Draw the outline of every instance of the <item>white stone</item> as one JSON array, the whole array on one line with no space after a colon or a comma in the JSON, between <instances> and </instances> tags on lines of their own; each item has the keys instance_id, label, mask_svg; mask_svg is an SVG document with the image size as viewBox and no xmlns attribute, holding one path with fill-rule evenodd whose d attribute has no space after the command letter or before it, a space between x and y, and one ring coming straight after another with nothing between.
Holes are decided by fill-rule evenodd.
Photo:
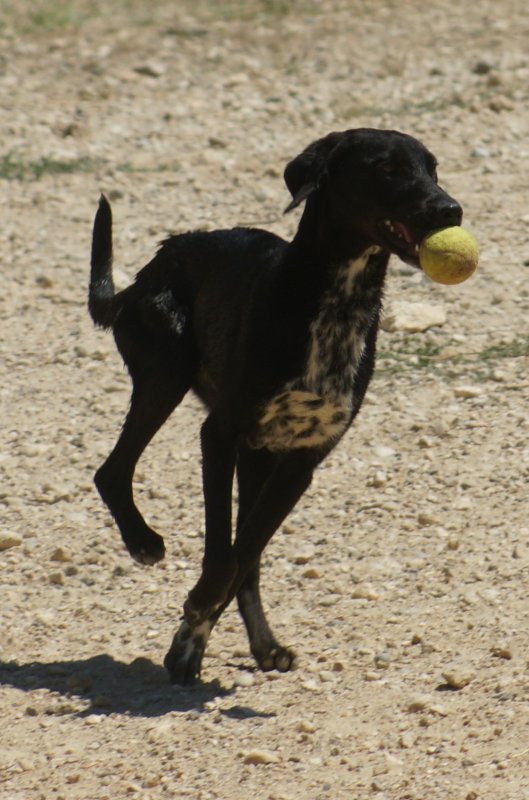
<instances>
[{"instance_id":1,"label":"white stone","mask_svg":"<svg viewBox=\"0 0 529 800\"><path fill-rule=\"evenodd\" d=\"M443 326L446 322L446 312L443 306L420 302L416 302L412 303L403 301L395 301L382 317L381 326L385 331L394 332L400 331L410 333L421 332L435 326Z\"/></svg>"}]
</instances>

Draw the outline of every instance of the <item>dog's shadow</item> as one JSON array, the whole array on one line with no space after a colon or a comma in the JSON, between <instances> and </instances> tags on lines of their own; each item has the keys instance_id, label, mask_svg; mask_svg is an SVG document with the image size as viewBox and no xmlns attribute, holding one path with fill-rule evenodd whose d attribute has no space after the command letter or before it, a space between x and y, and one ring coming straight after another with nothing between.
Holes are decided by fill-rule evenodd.
<instances>
[{"instance_id":1,"label":"dog's shadow","mask_svg":"<svg viewBox=\"0 0 529 800\"><path fill-rule=\"evenodd\" d=\"M75 712L77 716L121 714L145 717L158 717L170 712L202 712L206 710L206 704L216 698L231 696L235 690L223 688L218 681L200 682L188 687L171 686L165 669L146 658L138 658L130 663L118 661L106 653L82 660L20 663L0 661L0 686L10 686L29 692L39 689L46 689L67 698L83 698L83 708ZM241 719L259 716L270 716L246 706L236 705L220 713L232 718Z\"/></svg>"}]
</instances>

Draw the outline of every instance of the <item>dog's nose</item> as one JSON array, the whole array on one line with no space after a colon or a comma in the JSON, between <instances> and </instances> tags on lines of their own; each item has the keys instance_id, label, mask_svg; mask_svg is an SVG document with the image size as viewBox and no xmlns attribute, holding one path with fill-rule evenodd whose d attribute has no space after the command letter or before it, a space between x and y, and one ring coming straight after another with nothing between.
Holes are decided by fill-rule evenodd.
<instances>
[{"instance_id":1,"label":"dog's nose","mask_svg":"<svg viewBox=\"0 0 529 800\"><path fill-rule=\"evenodd\" d=\"M461 225L463 213L461 206L454 200L450 198L438 211L437 215L440 223L448 227Z\"/></svg>"}]
</instances>

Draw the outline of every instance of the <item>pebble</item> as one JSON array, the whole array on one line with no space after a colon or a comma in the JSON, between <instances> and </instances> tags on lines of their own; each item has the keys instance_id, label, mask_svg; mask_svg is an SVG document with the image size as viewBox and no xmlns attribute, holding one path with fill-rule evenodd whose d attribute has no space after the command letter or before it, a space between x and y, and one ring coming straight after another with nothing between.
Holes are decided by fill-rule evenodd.
<instances>
[{"instance_id":1,"label":"pebble","mask_svg":"<svg viewBox=\"0 0 529 800\"><path fill-rule=\"evenodd\" d=\"M504 643L499 643L491 647L491 652L493 656L509 660L513 659L513 651L511 646L507 643L503 642Z\"/></svg>"},{"instance_id":2,"label":"pebble","mask_svg":"<svg viewBox=\"0 0 529 800\"><path fill-rule=\"evenodd\" d=\"M306 564L314 557L315 551L313 547L305 547L298 550L292 555L290 560L294 563L300 565Z\"/></svg>"},{"instance_id":3,"label":"pebble","mask_svg":"<svg viewBox=\"0 0 529 800\"><path fill-rule=\"evenodd\" d=\"M428 511L421 511L417 517L417 521L420 526L424 527L435 524L439 524L439 520L432 512Z\"/></svg>"},{"instance_id":4,"label":"pebble","mask_svg":"<svg viewBox=\"0 0 529 800\"><path fill-rule=\"evenodd\" d=\"M422 694L414 697L407 703L406 707L406 711L413 713L423 711L429 708L432 703L432 699L430 695Z\"/></svg>"},{"instance_id":5,"label":"pebble","mask_svg":"<svg viewBox=\"0 0 529 800\"><path fill-rule=\"evenodd\" d=\"M303 688L308 691L315 692L319 691L319 687L317 683L312 679L308 679L308 680L302 682L301 684L302 688Z\"/></svg>"},{"instance_id":6,"label":"pebble","mask_svg":"<svg viewBox=\"0 0 529 800\"><path fill-rule=\"evenodd\" d=\"M391 658L390 654L386 651L378 652L374 657L374 662L377 669L388 669L391 662Z\"/></svg>"},{"instance_id":7,"label":"pebble","mask_svg":"<svg viewBox=\"0 0 529 800\"><path fill-rule=\"evenodd\" d=\"M234 686L243 687L249 687L254 685L255 679L253 675L249 672L243 671L236 675L234 682Z\"/></svg>"},{"instance_id":8,"label":"pebble","mask_svg":"<svg viewBox=\"0 0 529 800\"><path fill-rule=\"evenodd\" d=\"M63 563L68 562L72 559L67 552L61 547L57 547L52 553L50 557L51 560Z\"/></svg>"},{"instance_id":9,"label":"pebble","mask_svg":"<svg viewBox=\"0 0 529 800\"><path fill-rule=\"evenodd\" d=\"M470 666L463 664L451 664L442 672L442 676L446 682L451 688L459 690L467 686L475 678L476 674L474 670Z\"/></svg>"},{"instance_id":10,"label":"pebble","mask_svg":"<svg viewBox=\"0 0 529 800\"><path fill-rule=\"evenodd\" d=\"M0 551L3 551L21 545L23 540L19 535L11 532L4 531L3 533L0 533Z\"/></svg>"},{"instance_id":11,"label":"pebble","mask_svg":"<svg viewBox=\"0 0 529 800\"><path fill-rule=\"evenodd\" d=\"M396 450L390 446L384 445L379 445L374 448L373 452L376 457L384 460L394 458L397 454Z\"/></svg>"},{"instance_id":12,"label":"pebble","mask_svg":"<svg viewBox=\"0 0 529 800\"><path fill-rule=\"evenodd\" d=\"M465 399L469 399L476 398L482 395L483 391L481 387L477 386L469 385L461 385L454 387L454 393L455 397Z\"/></svg>"},{"instance_id":13,"label":"pebble","mask_svg":"<svg viewBox=\"0 0 529 800\"><path fill-rule=\"evenodd\" d=\"M399 746L403 749L408 749L413 747L415 743L415 739L411 732L406 731L401 734L399 738Z\"/></svg>"},{"instance_id":14,"label":"pebble","mask_svg":"<svg viewBox=\"0 0 529 800\"><path fill-rule=\"evenodd\" d=\"M243 751L242 755L244 764L252 764L254 765L279 763L281 759L277 753L267 750L256 749L248 751Z\"/></svg>"},{"instance_id":15,"label":"pebble","mask_svg":"<svg viewBox=\"0 0 529 800\"><path fill-rule=\"evenodd\" d=\"M428 449L433 447L435 443L433 439L431 437L425 436L421 436L418 441L419 446L422 448Z\"/></svg>"},{"instance_id":16,"label":"pebble","mask_svg":"<svg viewBox=\"0 0 529 800\"><path fill-rule=\"evenodd\" d=\"M382 329L389 332L399 332L415 333L422 332L432 327L442 326L446 323L447 317L444 306L421 302L409 302L401 301L399 302L394 302L391 307L385 314L382 319L381 324Z\"/></svg>"},{"instance_id":17,"label":"pebble","mask_svg":"<svg viewBox=\"0 0 529 800\"><path fill-rule=\"evenodd\" d=\"M377 470L372 477L369 484L375 488L381 488L385 486L387 482L387 476L385 472L381 470Z\"/></svg>"},{"instance_id":18,"label":"pebble","mask_svg":"<svg viewBox=\"0 0 529 800\"><path fill-rule=\"evenodd\" d=\"M51 584L58 585L64 585L65 580L64 573L59 571L56 571L49 574L49 580Z\"/></svg>"},{"instance_id":19,"label":"pebble","mask_svg":"<svg viewBox=\"0 0 529 800\"><path fill-rule=\"evenodd\" d=\"M36 621L42 624L47 627L55 625L56 616L53 610L44 609L36 612L35 617Z\"/></svg>"},{"instance_id":20,"label":"pebble","mask_svg":"<svg viewBox=\"0 0 529 800\"><path fill-rule=\"evenodd\" d=\"M374 588L370 583L363 583L355 586L350 596L354 599L365 599L371 601L375 601L379 599L380 595Z\"/></svg>"},{"instance_id":21,"label":"pebble","mask_svg":"<svg viewBox=\"0 0 529 800\"><path fill-rule=\"evenodd\" d=\"M311 721L305 720L300 720L296 727L297 731L305 733L314 733L316 730L316 726Z\"/></svg>"},{"instance_id":22,"label":"pebble","mask_svg":"<svg viewBox=\"0 0 529 800\"><path fill-rule=\"evenodd\" d=\"M320 572L317 568L313 567L310 567L302 572L302 577L309 579L316 579L321 577L321 573Z\"/></svg>"}]
</instances>

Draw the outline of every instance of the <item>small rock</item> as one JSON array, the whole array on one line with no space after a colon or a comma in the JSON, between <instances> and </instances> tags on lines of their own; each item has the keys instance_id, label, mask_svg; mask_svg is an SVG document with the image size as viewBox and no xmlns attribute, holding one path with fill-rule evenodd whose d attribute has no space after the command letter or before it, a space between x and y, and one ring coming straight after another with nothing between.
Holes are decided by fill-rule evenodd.
<instances>
[{"instance_id":1,"label":"small rock","mask_svg":"<svg viewBox=\"0 0 529 800\"><path fill-rule=\"evenodd\" d=\"M254 685L255 680L253 675L249 672L241 672L234 678L234 685L240 687L249 687Z\"/></svg>"},{"instance_id":2,"label":"small rock","mask_svg":"<svg viewBox=\"0 0 529 800\"><path fill-rule=\"evenodd\" d=\"M419 446L422 448L431 448L434 446L434 442L432 438L427 436L421 436L418 441Z\"/></svg>"},{"instance_id":3,"label":"small rock","mask_svg":"<svg viewBox=\"0 0 529 800\"><path fill-rule=\"evenodd\" d=\"M467 665L463 664L452 664L441 673L446 682L451 688L459 690L468 685L475 677L475 671Z\"/></svg>"},{"instance_id":4,"label":"small rock","mask_svg":"<svg viewBox=\"0 0 529 800\"><path fill-rule=\"evenodd\" d=\"M313 567L311 567L307 569L302 573L302 577L309 579L316 579L321 577L321 574L319 570Z\"/></svg>"},{"instance_id":5,"label":"small rock","mask_svg":"<svg viewBox=\"0 0 529 800\"><path fill-rule=\"evenodd\" d=\"M157 62L149 62L149 63L135 67L134 70L137 73L148 77L157 78L161 77L165 72L165 67L161 64Z\"/></svg>"},{"instance_id":6,"label":"small rock","mask_svg":"<svg viewBox=\"0 0 529 800\"><path fill-rule=\"evenodd\" d=\"M380 596L379 594L370 583L363 583L355 586L350 596L354 599L364 599L372 601L378 600Z\"/></svg>"},{"instance_id":7,"label":"small rock","mask_svg":"<svg viewBox=\"0 0 529 800\"><path fill-rule=\"evenodd\" d=\"M4 531L3 533L0 533L0 551L3 551L21 545L23 540L19 535L11 532Z\"/></svg>"},{"instance_id":8,"label":"small rock","mask_svg":"<svg viewBox=\"0 0 529 800\"><path fill-rule=\"evenodd\" d=\"M488 158L492 155L488 148L480 146L476 146L471 152L471 157L476 158Z\"/></svg>"},{"instance_id":9,"label":"small rock","mask_svg":"<svg viewBox=\"0 0 529 800\"><path fill-rule=\"evenodd\" d=\"M57 585L64 585L64 575L61 571L56 571L49 574L49 580L52 584Z\"/></svg>"},{"instance_id":10,"label":"small rock","mask_svg":"<svg viewBox=\"0 0 529 800\"><path fill-rule=\"evenodd\" d=\"M431 704L431 697L428 695L417 695L408 702L406 706L406 711L414 713L426 710Z\"/></svg>"},{"instance_id":11,"label":"small rock","mask_svg":"<svg viewBox=\"0 0 529 800\"><path fill-rule=\"evenodd\" d=\"M260 764L271 764L280 762L280 758L278 754L274 752L266 750L255 749L250 751L244 751L242 754L244 763L257 765Z\"/></svg>"},{"instance_id":12,"label":"small rock","mask_svg":"<svg viewBox=\"0 0 529 800\"><path fill-rule=\"evenodd\" d=\"M455 397L465 399L470 399L478 397L482 394L482 388L478 386L466 385L461 385L454 388L454 393Z\"/></svg>"},{"instance_id":13,"label":"small rock","mask_svg":"<svg viewBox=\"0 0 529 800\"><path fill-rule=\"evenodd\" d=\"M291 559L294 563L299 565L303 565L309 562L314 556L314 548L310 547L304 547L306 548L301 548L292 555Z\"/></svg>"},{"instance_id":14,"label":"small rock","mask_svg":"<svg viewBox=\"0 0 529 800\"><path fill-rule=\"evenodd\" d=\"M379 445L374 448L374 455L379 459L384 460L394 458L397 454L396 450L389 446L383 445Z\"/></svg>"},{"instance_id":15,"label":"small rock","mask_svg":"<svg viewBox=\"0 0 529 800\"><path fill-rule=\"evenodd\" d=\"M36 612L35 617L36 621L45 626L50 627L55 625L56 617L55 613L51 610L44 609Z\"/></svg>"},{"instance_id":16,"label":"small rock","mask_svg":"<svg viewBox=\"0 0 529 800\"><path fill-rule=\"evenodd\" d=\"M385 486L387 482L387 478L386 473L381 470L377 470L371 479L370 484L372 486L375 488L381 488Z\"/></svg>"},{"instance_id":17,"label":"small rock","mask_svg":"<svg viewBox=\"0 0 529 800\"><path fill-rule=\"evenodd\" d=\"M315 692L319 691L319 687L317 683L312 679L308 679L308 680L302 682L301 684L302 688L303 688L308 691Z\"/></svg>"},{"instance_id":18,"label":"small rock","mask_svg":"<svg viewBox=\"0 0 529 800\"><path fill-rule=\"evenodd\" d=\"M472 70L473 73L479 75L484 75L490 73L493 68L492 62L484 58L477 60Z\"/></svg>"},{"instance_id":19,"label":"small rock","mask_svg":"<svg viewBox=\"0 0 529 800\"><path fill-rule=\"evenodd\" d=\"M491 652L493 656L509 660L513 659L513 654L512 647L507 643L499 643L491 648Z\"/></svg>"},{"instance_id":20,"label":"small rock","mask_svg":"<svg viewBox=\"0 0 529 800\"><path fill-rule=\"evenodd\" d=\"M439 716L444 717L448 715L448 711L444 705L437 703L439 704L434 704L430 706L430 712Z\"/></svg>"},{"instance_id":21,"label":"small rock","mask_svg":"<svg viewBox=\"0 0 529 800\"><path fill-rule=\"evenodd\" d=\"M426 511L422 511L424 512L419 512L417 519L419 526L425 527L430 525L439 523L439 519L432 514L433 513Z\"/></svg>"},{"instance_id":22,"label":"small rock","mask_svg":"<svg viewBox=\"0 0 529 800\"><path fill-rule=\"evenodd\" d=\"M381 322L381 326L383 330L393 332L399 331L411 333L421 332L435 326L443 326L446 322L446 312L443 306L420 302L414 303L402 301L398 302L394 302L389 310L384 315Z\"/></svg>"},{"instance_id":23,"label":"small rock","mask_svg":"<svg viewBox=\"0 0 529 800\"><path fill-rule=\"evenodd\" d=\"M415 739L411 732L405 731L400 735L399 742L399 746L404 749L412 748L415 742Z\"/></svg>"},{"instance_id":24,"label":"small rock","mask_svg":"<svg viewBox=\"0 0 529 800\"><path fill-rule=\"evenodd\" d=\"M296 727L297 731L305 733L314 733L316 730L316 726L311 721L305 720L300 720Z\"/></svg>"},{"instance_id":25,"label":"small rock","mask_svg":"<svg viewBox=\"0 0 529 800\"><path fill-rule=\"evenodd\" d=\"M50 557L51 560L63 563L71 560L71 557L66 553L62 547L57 547L53 552Z\"/></svg>"},{"instance_id":26,"label":"small rock","mask_svg":"<svg viewBox=\"0 0 529 800\"><path fill-rule=\"evenodd\" d=\"M390 665L391 661L390 655L387 651L383 651L378 653L374 657L374 662L377 669L388 669Z\"/></svg>"}]
</instances>

